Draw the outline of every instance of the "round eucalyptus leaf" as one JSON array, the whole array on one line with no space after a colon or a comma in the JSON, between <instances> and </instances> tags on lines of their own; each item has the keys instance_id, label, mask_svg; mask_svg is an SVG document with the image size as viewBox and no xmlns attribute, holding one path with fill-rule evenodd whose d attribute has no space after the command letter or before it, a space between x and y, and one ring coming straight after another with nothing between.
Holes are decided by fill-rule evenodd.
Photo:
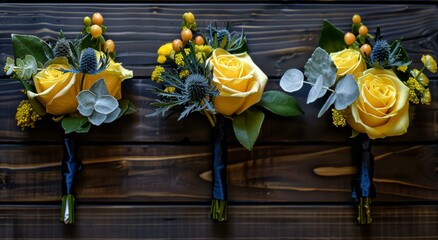
<instances>
[{"instance_id":1,"label":"round eucalyptus leaf","mask_svg":"<svg viewBox=\"0 0 438 240\"><path fill-rule=\"evenodd\" d=\"M319 98L320 94L323 90L322 86L323 84L323 76L319 76L317 80L310 90L308 96L307 100L307 104L314 102L315 100Z\"/></svg>"},{"instance_id":2,"label":"round eucalyptus leaf","mask_svg":"<svg viewBox=\"0 0 438 240\"><path fill-rule=\"evenodd\" d=\"M93 109L95 104L96 104L97 98L97 96L92 92L88 90L83 90L78 94L76 98L77 98L79 105L82 105L84 108L91 109L89 108Z\"/></svg>"},{"instance_id":3,"label":"round eucalyptus leaf","mask_svg":"<svg viewBox=\"0 0 438 240\"><path fill-rule=\"evenodd\" d=\"M288 69L281 78L280 81L280 86L284 91L289 92L293 92L297 91L302 88L304 81L304 76L302 72L300 70L296 69Z\"/></svg>"},{"instance_id":4,"label":"round eucalyptus leaf","mask_svg":"<svg viewBox=\"0 0 438 240\"><path fill-rule=\"evenodd\" d=\"M119 105L117 100L113 97L109 95L105 95L98 98L94 107L96 111L102 114L108 114L114 111Z\"/></svg>"}]
</instances>

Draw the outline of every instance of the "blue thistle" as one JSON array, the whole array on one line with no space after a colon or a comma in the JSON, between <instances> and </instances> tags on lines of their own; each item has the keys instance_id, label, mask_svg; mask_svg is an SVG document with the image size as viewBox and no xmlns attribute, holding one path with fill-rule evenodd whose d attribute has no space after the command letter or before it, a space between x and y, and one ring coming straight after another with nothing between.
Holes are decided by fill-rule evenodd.
<instances>
[{"instance_id":1,"label":"blue thistle","mask_svg":"<svg viewBox=\"0 0 438 240\"><path fill-rule=\"evenodd\" d=\"M210 87L210 86L204 76L203 76L199 74L192 74L187 77L185 84L186 84L186 88L185 90L190 99L194 101L200 101L204 99L207 95L209 93Z\"/></svg>"},{"instance_id":2,"label":"blue thistle","mask_svg":"<svg viewBox=\"0 0 438 240\"><path fill-rule=\"evenodd\" d=\"M371 63L372 65L376 65L383 66L386 62L387 64L391 51L391 50L390 46L386 40L377 40L374 46L370 56Z\"/></svg>"},{"instance_id":3,"label":"blue thistle","mask_svg":"<svg viewBox=\"0 0 438 240\"><path fill-rule=\"evenodd\" d=\"M72 57L68 57L70 63L73 69L60 69L61 71L66 72L81 73L94 75L97 74L101 72L107 68L109 63L109 60L108 51L105 56L98 58L94 49L92 48L87 48L83 50L82 51L79 60L79 61L76 59Z\"/></svg>"},{"instance_id":4,"label":"blue thistle","mask_svg":"<svg viewBox=\"0 0 438 240\"><path fill-rule=\"evenodd\" d=\"M93 74L97 69L97 57L95 52L94 49L90 48L87 48L82 51L79 63L79 71L83 73L88 73Z\"/></svg>"}]
</instances>

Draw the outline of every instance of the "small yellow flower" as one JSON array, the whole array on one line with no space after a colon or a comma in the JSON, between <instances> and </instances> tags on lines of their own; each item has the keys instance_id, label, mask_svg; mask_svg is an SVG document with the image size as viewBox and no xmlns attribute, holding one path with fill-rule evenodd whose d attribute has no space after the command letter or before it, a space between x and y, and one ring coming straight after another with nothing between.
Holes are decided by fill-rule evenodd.
<instances>
[{"instance_id":1,"label":"small yellow flower","mask_svg":"<svg viewBox=\"0 0 438 240\"><path fill-rule=\"evenodd\" d=\"M182 79L183 79L189 76L190 72L187 70L183 70L179 73L179 77Z\"/></svg>"},{"instance_id":2,"label":"small yellow flower","mask_svg":"<svg viewBox=\"0 0 438 240\"><path fill-rule=\"evenodd\" d=\"M159 57L158 55L157 61L158 63L163 64L166 62L167 58L165 56L161 55Z\"/></svg>"},{"instance_id":3,"label":"small yellow flower","mask_svg":"<svg viewBox=\"0 0 438 240\"><path fill-rule=\"evenodd\" d=\"M41 120L41 117L35 112L30 103L29 100L22 100L17 108L16 116L15 117L17 121L17 126L21 127L23 131L26 128L33 128L35 127L35 123L37 120Z\"/></svg>"},{"instance_id":4,"label":"small yellow flower","mask_svg":"<svg viewBox=\"0 0 438 240\"><path fill-rule=\"evenodd\" d=\"M415 91L416 90L410 89L409 92L408 98L409 102L413 103L414 104L419 104L419 102L420 102L418 97Z\"/></svg>"},{"instance_id":5,"label":"small yellow flower","mask_svg":"<svg viewBox=\"0 0 438 240\"><path fill-rule=\"evenodd\" d=\"M417 69L414 69L411 71L411 75L416 79L424 86L428 86L429 84L429 79L425 74L421 72Z\"/></svg>"},{"instance_id":6,"label":"small yellow flower","mask_svg":"<svg viewBox=\"0 0 438 240\"><path fill-rule=\"evenodd\" d=\"M437 64L434 58L430 55L423 55L421 59L421 60L424 65L430 72L435 73L437 72Z\"/></svg>"},{"instance_id":7,"label":"small yellow flower","mask_svg":"<svg viewBox=\"0 0 438 240\"><path fill-rule=\"evenodd\" d=\"M152 73L151 79L156 82L159 83L163 81L161 77L161 74L166 71L165 70L162 66L156 66Z\"/></svg>"},{"instance_id":8,"label":"small yellow flower","mask_svg":"<svg viewBox=\"0 0 438 240\"><path fill-rule=\"evenodd\" d=\"M174 93L175 89L175 87L169 86L167 86L164 90L164 92L169 93Z\"/></svg>"},{"instance_id":9,"label":"small yellow flower","mask_svg":"<svg viewBox=\"0 0 438 240\"><path fill-rule=\"evenodd\" d=\"M407 80L406 84L411 90L415 90L421 92L423 92L425 88L424 87L416 78L411 77Z\"/></svg>"},{"instance_id":10,"label":"small yellow flower","mask_svg":"<svg viewBox=\"0 0 438 240\"><path fill-rule=\"evenodd\" d=\"M157 62L161 64L162 64L166 61L167 57L170 57L174 52L172 47L172 43L170 42L171 43L167 43L161 46L160 47L157 51L158 57Z\"/></svg>"},{"instance_id":11,"label":"small yellow flower","mask_svg":"<svg viewBox=\"0 0 438 240\"><path fill-rule=\"evenodd\" d=\"M346 120L342 112L335 109L332 109L332 114L333 124L337 127L345 127L346 125Z\"/></svg>"},{"instance_id":12,"label":"small yellow flower","mask_svg":"<svg viewBox=\"0 0 438 240\"><path fill-rule=\"evenodd\" d=\"M176 54L175 53L174 61L177 66L185 66L183 58L183 55L180 53Z\"/></svg>"},{"instance_id":13,"label":"small yellow flower","mask_svg":"<svg viewBox=\"0 0 438 240\"><path fill-rule=\"evenodd\" d=\"M431 101L431 94L429 89L426 89L423 93L421 100L422 104L429 105L430 105Z\"/></svg>"},{"instance_id":14,"label":"small yellow flower","mask_svg":"<svg viewBox=\"0 0 438 240\"><path fill-rule=\"evenodd\" d=\"M408 67L409 66L401 66L397 67L397 70L402 72L406 72L406 71Z\"/></svg>"}]
</instances>

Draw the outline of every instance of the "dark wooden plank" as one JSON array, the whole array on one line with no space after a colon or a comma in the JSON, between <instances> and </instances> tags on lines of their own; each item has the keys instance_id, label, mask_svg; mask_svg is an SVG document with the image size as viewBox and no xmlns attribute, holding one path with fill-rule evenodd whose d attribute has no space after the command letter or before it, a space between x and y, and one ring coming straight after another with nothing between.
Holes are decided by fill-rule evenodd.
<instances>
[{"instance_id":1,"label":"dark wooden plank","mask_svg":"<svg viewBox=\"0 0 438 240\"><path fill-rule=\"evenodd\" d=\"M136 205L120 206L87 206L80 205L77 209L77 222L71 226L67 226L59 222L58 211L58 206L26 206L2 205L0 209L0 226L1 238L45 239L50 238L62 239L68 238L105 239L111 238L124 239L138 238L145 239L317 239L407 239L411 240L422 239L438 239L438 206L381 206L373 208L373 214L374 224L367 226L359 226L354 222L355 212L351 206L250 206L231 205L229 213L230 217L228 223L212 223L208 216L208 206L169 206L165 205L153 206Z\"/></svg>"},{"instance_id":2,"label":"dark wooden plank","mask_svg":"<svg viewBox=\"0 0 438 240\"><path fill-rule=\"evenodd\" d=\"M403 38L404 45L417 66L422 53L429 53L438 58L436 50L438 46L436 39L438 32L438 6L432 1L428 4L364 4L324 4L286 3L282 2L254 4L241 3L237 4L168 4L155 2L131 4L66 4L50 3L40 4L0 3L0 45L1 59L12 53L10 33L33 34L48 40L57 38L59 30L63 30L67 38L75 38L82 28L82 20L85 15L90 15L94 12L101 12L105 18L105 23L109 27L107 37L114 39L117 45L118 59L128 68L133 69L136 76L141 77L149 76L156 63L156 51L161 44L168 42L179 36L181 14L187 10L196 13L199 27L204 29L209 23L217 21L224 23L229 20L234 23L236 31L242 29L246 32L252 58L268 76L280 76L291 67L302 68L316 45L323 19L327 18L339 27L347 31L350 26L352 13L360 13L371 32L379 25L388 40Z\"/></svg>"},{"instance_id":3,"label":"dark wooden plank","mask_svg":"<svg viewBox=\"0 0 438 240\"><path fill-rule=\"evenodd\" d=\"M162 117L144 117L154 111L154 107L150 106L155 97L147 90L153 87L151 79L133 79L124 82L124 97L131 100L140 109L137 113L126 116L113 123L95 127L87 134L81 136L81 141L85 143L108 142L165 143L194 143L201 142L208 143L211 139L210 125L205 117L198 114L193 114L187 118L177 122L178 114L173 115L166 119ZM260 134L258 143L292 143L323 142L348 143L351 133L349 128L336 128L332 123L331 116L328 112L321 119L317 119L317 114L324 101L320 100L312 104L307 105L306 100L309 87L294 93L306 115L292 118L284 118L268 113ZM20 94L21 86L18 82L6 79L0 79L0 122L0 142L19 142L58 143L62 138L62 130L59 124L47 119L37 123L37 128L24 131L16 126L15 113L19 102L26 97ZM438 108L438 97L433 93L438 93L438 81L434 80L430 84L430 90L432 94L432 103L428 106L418 106L416 110L416 117L413 124L406 135L378 140L378 142L427 142L432 143L438 141L438 120L436 116ZM278 80L272 79L266 89L279 89ZM229 143L236 143L231 126L229 126Z\"/></svg>"},{"instance_id":4,"label":"dark wooden plank","mask_svg":"<svg viewBox=\"0 0 438 240\"><path fill-rule=\"evenodd\" d=\"M128 201L157 202L208 202L211 188L211 149L209 145L192 146L150 145L107 145L89 146L80 146L80 155L85 167L78 177L77 195L80 202L124 202ZM258 146L251 153L240 147L230 146L229 151L228 176L230 199L233 202L351 202L351 183L353 170L350 147L341 145L285 145L283 146ZM375 145L373 149L376 158L375 171L375 180L378 193L377 202L438 201L438 145L434 145L411 145L391 146ZM60 180L60 162L62 154L62 146L27 146L2 144L0 148L0 176L3 183L0 189L0 202L9 202L14 201L25 202L34 201L43 202L58 201L61 189Z\"/></svg>"}]
</instances>

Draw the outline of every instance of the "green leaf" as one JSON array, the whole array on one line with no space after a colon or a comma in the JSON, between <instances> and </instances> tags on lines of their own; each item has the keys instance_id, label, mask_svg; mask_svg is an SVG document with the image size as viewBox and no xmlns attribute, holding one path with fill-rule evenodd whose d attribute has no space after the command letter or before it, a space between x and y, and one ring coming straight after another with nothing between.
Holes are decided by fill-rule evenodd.
<instances>
[{"instance_id":1,"label":"green leaf","mask_svg":"<svg viewBox=\"0 0 438 240\"><path fill-rule=\"evenodd\" d=\"M335 52L343 50L346 46L344 41L344 37L345 33L327 20L324 20L318 43L318 46L322 48L329 53Z\"/></svg>"},{"instance_id":2,"label":"green leaf","mask_svg":"<svg viewBox=\"0 0 438 240\"><path fill-rule=\"evenodd\" d=\"M278 91L268 91L264 92L260 101L257 105L258 105L270 111L275 114L282 116L289 117L301 115L304 113L295 99L295 98L285 93Z\"/></svg>"},{"instance_id":3,"label":"green leaf","mask_svg":"<svg viewBox=\"0 0 438 240\"><path fill-rule=\"evenodd\" d=\"M20 80L20 81L24 87L27 93L28 98L31 105L35 112L40 116L45 116L46 114L45 108L37 98L32 96L34 93L35 92L36 92L34 87L30 85L27 81Z\"/></svg>"},{"instance_id":4,"label":"green leaf","mask_svg":"<svg viewBox=\"0 0 438 240\"><path fill-rule=\"evenodd\" d=\"M233 120L233 126L236 138L243 146L249 150L252 150L254 144L257 139L265 116L263 112L259 110L255 109L248 109L241 114L234 117Z\"/></svg>"},{"instance_id":5,"label":"green leaf","mask_svg":"<svg viewBox=\"0 0 438 240\"><path fill-rule=\"evenodd\" d=\"M78 133L86 133L90 130L91 124L90 122L86 122L85 124L80 127L80 128L75 131Z\"/></svg>"},{"instance_id":6,"label":"green leaf","mask_svg":"<svg viewBox=\"0 0 438 240\"><path fill-rule=\"evenodd\" d=\"M84 130L85 127L86 129L86 126L83 126L88 122L87 118L83 117L80 118L66 117L62 119L61 124L64 130L65 130L65 134L66 134L78 131Z\"/></svg>"},{"instance_id":7,"label":"green leaf","mask_svg":"<svg viewBox=\"0 0 438 240\"><path fill-rule=\"evenodd\" d=\"M38 63L44 64L48 61L50 57L54 57L52 51L50 47L46 42L39 38L35 36L31 35L25 35L11 34L12 41L15 58L19 58L24 59L28 55L32 55Z\"/></svg>"},{"instance_id":8,"label":"green leaf","mask_svg":"<svg viewBox=\"0 0 438 240\"><path fill-rule=\"evenodd\" d=\"M134 113L138 111L137 109L133 103L126 99L121 99L119 102L119 107L121 110L119 117L122 115L125 115Z\"/></svg>"}]
</instances>

